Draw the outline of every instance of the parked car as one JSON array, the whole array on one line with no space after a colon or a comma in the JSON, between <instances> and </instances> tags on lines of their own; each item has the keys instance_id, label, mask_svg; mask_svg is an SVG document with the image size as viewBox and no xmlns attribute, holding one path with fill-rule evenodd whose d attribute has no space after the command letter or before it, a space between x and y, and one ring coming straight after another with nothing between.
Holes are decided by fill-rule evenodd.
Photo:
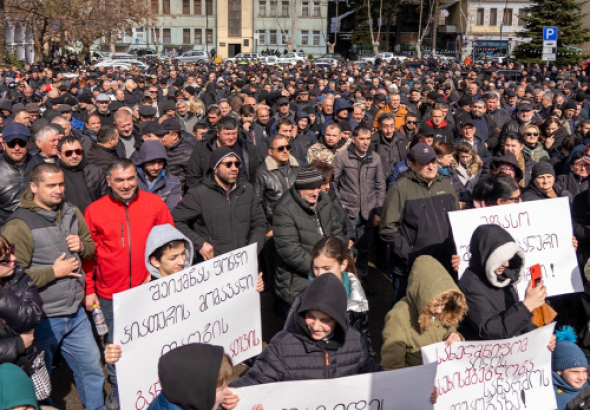
<instances>
[{"instance_id":1,"label":"parked car","mask_svg":"<svg viewBox=\"0 0 590 410\"><path fill-rule=\"evenodd\" d=\"M149 66L143 62L139 60L135 59L119 59L115 62L131 65L134 64L138 67L137 68L143 71L149 70Z\"/></svg>"},{"instance_id":2,"label":"parked car","mask_svg":"<svg viewBox=\"0 0 590 410\"><path fill-rule=\"evenodd\" d=\"M313 64L316 66L326 68L332 67L336 67L340 64L340 60L332 58L318 58L313 60Z\"/></svg>"},{"instance_id":3,"label":"parked car","mask_svg":"<svg viewBox=\"0 0 590 410\"><path fill-rule=\"evenodd\" d=\"M370 57L362 57L361 60L363 60L371 64L375 64L375 60L378 56L381 60L385 60L388 64L395 60L399 60L397 61L402 62L407 58L406 56L396 55L394 53L390 52L379 52L376 56Z\"/></svg>"},{"instance_id":4,"label":"parked car","mask_svg":"<svg viewBox=\"0 0 590 410\"><path fill-rule=\"evenodd\" d=\"M361 70L365 68L368 64L365 60L353 60L348 63L348 68L358 69Z\"/></svg>"},{"instance_id":5,"label":"parked car","mask_svg":"<svg viewBox=\"0 0 590 410\"><path fill-rule=\"evenodd\" d=\"M259 61L261 64L272 65L276 65L277 63L278 58L275 56L262 56L264 57L259 57Z\"/></svg>"},{"instance_id":6,"label":"parked car","mask_svg":"<svg viewBox=\"0 0 590 410\"><path fill-rule=\"evenodd\" d=\"M191 50L183 53L183 55L172 58L174 62L183 63L195 63L202 64L210 62L210 55L205 51Z\"/></svg>"},{"instance_id":7,"label":"parked car","mask_svg":"<svg viewBox=\"0 0 590 410\"><path fill-rule=\"evenodd\" d=\"M307 58L305 54L306 53L298 52L292 52L285 54L285 55L278 58L277 61L278 64L295 64L298 62L304 63L307 62Z\"/></svg>"},{"instance_id":8,"label":"parked car","mask_svg":"<svg viewBox=\"0 0 590 410\"><path fill-rule=\"evenodd\" d=\"M116 52L111 55L110 58L114 60L123 59L134 59L136 58L135 55L127 53L122 53Z\"/></svg>"},{"instance_id":9,"label":"parked car","mask_svg":"<svg viewBox=\"0 0 590 410\"><path fill-rule=\"evenodd\" d=\"M131 69L131 65L125 62L121 62L114 60L105 60L107 61L102 61L94 65L94 67L99 68L99 67L112 68L116 70L120 69L118 68L122 68L126 71L128 71Z\"/></svg>"},{"instance_id":10,"label":"parked car","mask_svg":"<svg viewBox=\"0 0 590 410\"><path fill-rule=\"evenodd\" d=\"M259 60L260 56L258 53L240 53L232 57L223 59L222 62L223 64L246 63L253 62L257 60Z\"/></svg>"},{"instance_id":11,"label":"parked car","mask_svg":"<svg viewBox=\"0 0 590 410\"><path fill-rule=\"evenodd\" d=\"M343 58L341 54L337 53L327 53L318 58L323 59L327 59L325 58L331 59L335 59L341 61L343 60Z\"/></svg>"}]
</instances>

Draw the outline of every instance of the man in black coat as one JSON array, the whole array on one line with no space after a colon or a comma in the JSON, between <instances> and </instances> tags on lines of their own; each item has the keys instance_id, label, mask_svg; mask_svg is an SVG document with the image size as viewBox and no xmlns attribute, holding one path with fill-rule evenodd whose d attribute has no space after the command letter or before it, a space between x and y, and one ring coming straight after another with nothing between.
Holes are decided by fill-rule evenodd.
<instances>
[{"instance_id":1,"label":"man in black coat","mask_svg":"<svg viewBox=\"0 0 590 410\"><path fill-rule=\"evenodd\" d=\"M83 213L89 204L107 194L107 185L105 173L100 167L88 161L85 156L81 143L76 137L70 136L66 136L59 141L58 146L60 159L58 164L64 173L65 191L66 200L74 205Z\"/></svg>"},{"instance_id":2,"label":"man in black coat","mask_svg":"<svg viewBox=\"0 0 590 410\"><path fill-rule=\"evenodd\" d=\"M113 126L106 126L101 128L97 135L97 141L92 143L90 148L87 153L87 159L97 165L106 172L106 170L110 164L112 162L116 159L121 159L125 158L125 151L124 146L120 143L118 131Z\"/></svg>"},{"instance_id":3,"label":"man in black coat","mask_svg":"<svg viewBox=\"0 0 590 410\"><path fill-rule=\"evenodd\" d=\"M201 260L208 260L216 256L239 248L255 242L258 246L258 251L262 250L267 224L260 202L256 196L254 188L251 184L245 181L239 181L240 167L244 165L239 156L232 150L226 147L220 147L211 153L209 160L209 171L202 183L189 190L182 200L172 212L176 227L193 242L195 249L199 254Z\"/></svg>"},{"instance_id":4,"label":"man in black coat","mask_svg":"<svg viewBox=\"0 0 590 410\"><path fill-rule=\"evenodd\" d=\"M161 140L166 150L167 156L167 168L170 173L171 174L179 178L184 190L184 185L186 177L187 169L190 157L194 147L188 142L182 132L182 128L180 122L177 118L171 118L162 122L162 127L167 133Z\"/></svg>"},{"instance_id":5,"label":"man in black coat","mask_svg":"<svg viewBox=\"0 0 590 410\"><path fill-rule=\"evenodd\" d=\"M390 176L394 165L406 158L407 154L407 146L409 142L403 133L395 131L395 119L392 113L384 113L379 117L378 124L378 131L371 136L371 150L379 154L381 160L385 181ZM412 129L417 118L414 113L408 113L404 120L413 122Z\"/></svg>"},{"instance_id":6,"label":"man in black coat","mask_svg":"<svg viewBox=\"0 0 590 410\"><path fill-rule=\"evenodd\" d=\"M252 183L255 181L255 173L256 167L261 163L255 146L249 143L238 136L238 121L231 116L227 116L218 121L216 127L216 137L208 140L203 139L197 143L189 159L186 177L186 185L187 189L194 187L203 181L209 168L209 162L212 152L219 147L224 147L228 148L234 152L241 158L243 163L239 175L239 181L248 181Z\"/></svg>"}]
</instances>

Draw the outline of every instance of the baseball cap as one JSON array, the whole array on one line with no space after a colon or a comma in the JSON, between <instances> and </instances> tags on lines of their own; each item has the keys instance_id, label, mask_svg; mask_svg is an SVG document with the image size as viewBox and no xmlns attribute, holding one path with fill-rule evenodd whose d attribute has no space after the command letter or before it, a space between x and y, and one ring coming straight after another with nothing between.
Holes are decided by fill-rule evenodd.
<instances>
[{"instance_id":1,"label":"baseball cap","mask_svg":"<svg viewBox=\"0 0 590 410\"><path fill-rule=\"evenodd\" d=\"M282 97L277 100L277 105L288 104L289 104L289 100L285 97Z\"/></svg>"},{"instance_id":2,"label":"baseball cap","mask_svg":"<svg viewBox=\"0 0 590 410\"><path fill-rule=\"evenodd\" d=\"M409 154L412 159L422 165L425 165L437 158L436 152L434 150L430 145L423 143L418 143L411 149Z\"/></svg>"},{"instance_id":3,"label":"baseball cap","mask_svg":"<svg viewBox=\"0 0 590 410\"><path fill-rule=\"evenodd\" d=\"M533 108L530 103L526 102L525 102L518 105L518 110L527 111L532 111L533 109Z\"/></svg>"},{"instance_id":4,"label":"baseball cap","mask_svg":"<svg viewBox=\"0 0 590 410\"><path fill-rule=\"evenodd\" d=\"M169 131L181 131L181 127L179 121L175 118L171 118L164 121L163 121L161 125L164 130Z\"/></svg>"},{"instance_id":5,"label":"baseball cap","mask_svg":"<svg viewBox=\"0 0 590 410\"><path fill-rule=\"evenodd\" d=\"M167 134L167 130L166 130L156 121L151 121L143 124L140 131L140 136L146 135L149 134L154 134L157 136L163 136Z\"/></svg>"},{"instance_id":6,"label":"baseball cap","mask_svg":"<svg viewBox=\"0 0 590 410\"><path fill-rule=\"evenodd\" d=\"M25 124L17 123L13 122L5 126L2 133L2 136L5 142L10 142L16 139L20 139L26 142L29 141L31 135L29 128L24 125Z\"/></svg>"},{"instance_id":7,"label":"baseball cap","mask_svg":"<svg viewBox=\"0 0 590 410\"><path fill-rule=\"evenodd\" d=\"M475 126L473 125L475 125L473 121L471 119L467 118L465 119L460 121L460 126L461 128L467 125Z\"/></svg>"}]
</instances>

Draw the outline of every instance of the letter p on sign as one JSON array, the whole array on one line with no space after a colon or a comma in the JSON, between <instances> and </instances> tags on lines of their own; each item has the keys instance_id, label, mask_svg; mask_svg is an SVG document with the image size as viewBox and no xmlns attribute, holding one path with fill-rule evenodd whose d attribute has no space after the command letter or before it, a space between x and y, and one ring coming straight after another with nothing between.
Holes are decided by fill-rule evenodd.
<instances>
[{"instance_id":1,"label":"letter p on sign","mask_svg":"<svg viewBox=\"0 0 590 410\"><path fill-rule=\"evenodd\" d=\"M544 27L543 32L543 40L546 41L556 41L558 32L557 27L547 26L549 27Z\"/></svg>"}]
</instances>

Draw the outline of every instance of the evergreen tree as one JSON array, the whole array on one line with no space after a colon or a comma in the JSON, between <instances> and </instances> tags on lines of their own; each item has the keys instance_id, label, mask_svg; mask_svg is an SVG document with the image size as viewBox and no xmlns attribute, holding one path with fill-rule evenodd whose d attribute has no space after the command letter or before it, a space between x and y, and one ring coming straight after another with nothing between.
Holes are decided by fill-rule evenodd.
<instances>
[{"instance_id":1,"label":"evergreen tree","mask_svg":"<svg viewBox=\"0 0 590 410\"><path fill-rule=\"evenodd\" d=\"M543 40L543 26L554 26L558 27L557 58L556 65L578 64L588 56L565 47L567 46L576 46L590 40L590 32L582 24L585 14L580 13L582 8L589 0L576 1L572 0L532 0L534 5L527 9L529 15L523 18L526 24L524 30L518 33L519 38L531 38L530 42L521 43L514 50L514 55L518 61L526 63L534 63L543 64L542 56Z\"/></svg>"}]
</instances>

